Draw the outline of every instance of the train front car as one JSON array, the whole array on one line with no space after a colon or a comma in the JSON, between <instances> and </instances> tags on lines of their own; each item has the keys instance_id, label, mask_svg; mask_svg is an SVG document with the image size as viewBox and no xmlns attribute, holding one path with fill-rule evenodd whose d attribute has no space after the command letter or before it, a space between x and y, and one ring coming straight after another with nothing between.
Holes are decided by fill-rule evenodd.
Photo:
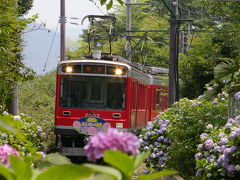
<instances>
[{"instance_id":1,"label":"train front car","mask_svg":"<svg viewBox=\"0 0 240 180\"><path fill-rule=\"evenodd\" d=\"M73 60L71 61L62 61L58 66L56 96L55 123L55 132L63 155L72 156L82 156L84 155L82 147L85 145L84 138L86 134L93 135L100 131L105 131L111 127L126 130L130 127L129 118L129 113L127 113L128 101L126 101L129 95L127 85L127 77L129 72L130 66L126 64L112 61L96 60Z\"/></svg>"}]
</instances>

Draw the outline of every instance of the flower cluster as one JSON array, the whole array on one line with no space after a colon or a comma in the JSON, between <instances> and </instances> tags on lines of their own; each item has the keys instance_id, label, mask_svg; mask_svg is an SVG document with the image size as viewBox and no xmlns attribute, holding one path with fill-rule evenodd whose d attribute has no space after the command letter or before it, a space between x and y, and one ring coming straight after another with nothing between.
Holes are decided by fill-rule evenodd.
<instances>
[{"instance_id":1,"label":"flower cluster","mask_svg":"<svg viewBox=\"0 0 240 180\"><path fill-rule=\"evenodd\" d=\"M238 92L235 94L235 98L238 100L240 100L240 92Z\"/></svg>"},{"instance_id":2,"label":"flower cluster","mask_svg":"<svg viewBox=\"0 0 240 180\"><path fill-rule=\"evenodd\" d=\"M230 118L227 122L224 127L220 128L214 127L216 128L207 129L205 133L201 134L200 138L202 143L198 145L197 151L198 151L195 155L197 165L197 169L196 176L201 176L207 178L233 177L239 175L240 175L240 164L239 160L240 156L239 152L240 144L238 139L240 138L240 116L235 118Z\"/></svg>"},{"instance_id":3,"label":"flower cluster","mask_svg":"<svg viewBox=\"0 0 240 180\"><path fill-rule=\"evenodd\" d=\"M43 132L42 127L38 126L33 120L33 119L28 116L23 114L15 116L10 115L6 112L4 112L0 117L3 120L14 123L15 126L24 138L19 138L16 136L10 133L6 132L0 132L0 145L8 144L18 151L21 155L26 156L30 156L34 154L35 157L37 152L41 153L40 152L44 150L44 144L43 146L45 132ZM28 143L25 141L31 142L31 145Z\"/></svg>"},{"instance_id":4,"label":"flower cluster","mask_svg":"<svg viewBox=\"0 0 240 180\"><path fill-rule=\"evenodd\" d=\"M104 155L104 151L107 150L116 150L121 151L128 154L133 155L137 154L139 151L140 143L138 139L134 134L127 132L119 132L118 130L114 129L110 129L106 132L100 132L95 135L96 136L91 136L89 141L85 147L84 148L86 154L89 161L93 161L94 163L97 159L101 159Z\"/></svg>"},{"instance_id":5,"label":"flower cluster","mask_svg":"<svg viewBox=\"0 0 240 180\"><path fill-rule=\"evenodd\" d=\"M168 127L169 122L170 121L166 120L158 119L160 120L156 120L153 122L148 122L146 129L143 129L142 132L139 137L141 138L140 140L142 141L141 148L142 151L150 151L150 155L146 160L146 165L155 169L163 169L165 165L166 161L169 157L167 152L168 148L171 143L171 140L166 137L167 125Z\"/></svg>"},{"instance_id":6,"label":"flower cluster","mask_svg":"<svg viewBox=\"0 0 240 180\"><path fill-rule=\"evenodd\" d=\"M20 156L20 154L10 146L6 144L2 145L4 146L0 146L0 162L4 164L6 167L10 167L10 163L8 159L9 156L12 155L16 156Z\"/></svg>"}]
</instances>

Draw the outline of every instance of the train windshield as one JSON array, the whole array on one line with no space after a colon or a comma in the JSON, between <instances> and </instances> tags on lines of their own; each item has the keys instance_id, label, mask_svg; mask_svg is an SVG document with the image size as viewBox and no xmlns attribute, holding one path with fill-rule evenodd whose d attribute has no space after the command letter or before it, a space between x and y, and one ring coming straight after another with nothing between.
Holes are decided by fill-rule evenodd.
<instances>
[{"instance_id":1,"label":"train windshield","mask_svg":"<svg viewBox=\"0 0 240 180\"><path fill-rule=\"evenodd\" d=\"M61 79L60 107L67 108L93 109L104 109L121 110L125 109L125 98L126 80L123 78L104 77L76 76L66 76Z\"/></svg>"}]
</instances>

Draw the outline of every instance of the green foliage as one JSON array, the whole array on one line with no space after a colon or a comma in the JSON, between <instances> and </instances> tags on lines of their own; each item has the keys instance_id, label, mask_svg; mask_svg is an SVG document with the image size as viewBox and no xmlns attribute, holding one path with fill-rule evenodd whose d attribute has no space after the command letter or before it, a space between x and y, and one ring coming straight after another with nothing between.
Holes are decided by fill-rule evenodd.
<instances>
[{"instance_id":1,"label":"green foliage","mask_svg":"<svg viewBox=\"0 0 240 180\"><path fill-rule=\"evenodd\" d=\"M58 179L65 180L76 180L83 179L87 178L91 176L92 172L86 168L78 165L70 164L61 164L63 165L59 165L53 166L51 167L39 174L36 178L36 180L60 180Z\"/></svg>"},{"instance_id":2,"label":"green foliage","mask_svg":"<svg viewBox=\"0 0 240 180\"><path fill-rule=\"evenodd\" d=\"M33 0L18 0L17 5L18 3L18 11L19 15L21 15L25 14L32 8L33 4Z\"/></svg>"},{"instance_id":3,"label":"green foliage","mask_svg":"<svg viewBox=\"0 0 240 180\"><path fill-rule=\"evenodd\" d=\"M146 65L153 65L167 67L168 63L168 37L167 33L163 32L154 33L148 32L145 36L144 40L135 48L133 48L138 42L141 38L132 38L132 62L139 63ZM169 24L167 20L167 16L159 16L153 11L148 9L144 6L138 6L136 13L133 10L132 15L132 25L133 29L137 30L141 29L146 30L152 29L150 30L168 29ZM113 43L113 53L121 56L126 58L126 52L125 50L126 42L125 38L122 38L125 33L125 23L126 15L124 12L125 9L121 7L118 7L119 10L114 10L115 16L117 17L116 28L117 36ZM84 39L79 41L79 49L71 51L69 49L67 52L67 57L70 59L76 59L88 54L88 47L87 43L88 35L87 36L88 31L84 30L81 36ZM109 53L109 41L101 41L97 48L105 53ZM103 34L103 28L98 24L96 24L96 34ZM131 35L141 37L145 33L139 32L138 33L134 33ZM101 24L107 24L103 19ZM103 5L107 1L102 1ZM145 3L145 0L140 1ZM90 42L93 44L95 42Z\"/></svg>"},{"instance_id":4,"label":"green foliage","mask_svg":"<svg viewBox=\"0 0 240 180\"><path fill-rule=\"evenodd\" d=\"M219 97L218 103L214 105L210 102L206 101L190 101L186 99L182 99L165 113L163 114L162 118L166 118L169 119L170 123L168 128L169 138L173 141L173 145L170 147L169 152L170 159L168 163L168 167L173 167L177 169L183 177L190 177L195 175L195 161L194 156L196 153L196 145L199 144L199 137L200 135L208 124L218 125L220 126L224 124L227 118L228 112L228 99L221 100Z\"/></svg>"},{"instance_id":5,"label":"green foliage","mask_svg":"<svg viewBox=\"0 0 240 180\"><path fill-rule=\"evenodd\" d=\"M159 140L158 138L163 135L159 135L159 130L163 131L165 138L170 139L172 143L169 147L165 147L165 152L169 158L166 160L166 164L163 168L173 168L179 171L180 175L185 178L189 179L195 175L195 161L194 156L196 153L196 146L200 141L199 137L200 135L208 124L218 125L220 126L224 124L227 118L228 112L228 99L222 96L212 102L205 101L182 99L178 102L172 105L172 107L167 110L163 113L159 115L158 119L151 125L154 127L148 128L147 126L147 130L143 130L142 135L142 139L148 142L147 146L151 153L151 155L147 162L150 167L157 167L159 161L157 156L152 154L156 153L155 148L163 147L163 140ZM164 127L167 129L165 133L163 129L163 124L159 122L164 120L169 121L168 125ZM155 144L156 141L159 144Z\"/></svg>"},{"instance_id":6,"label":"green foliage","mask_svg":"<svg viewBox=\"0 0 240 180\"><path fill-rule=\"evenodd\" d=\"M55 95L56 81L56 74L54 71L43 76L37 76L34 80L25 82L20 85L19 90L19 109L21 113L25 113L37 120L36 124L41 124L43 120L53 122L54 116Z\"/></svg>"},{"instance_id":7,"label":"green foliage","mask_svg":"<svg viewBox=\"0 0 240 180\"><path fill-rule=\"evenodd\" d=\"M13 86L15 82L27 80L27 79L31 78L32 72L29 68L26 68L22 61L22 57L21 52L23 46L21 36L24 29L28 23L33 22L34 18L29 19L19 18L16 5L17 5L15 0L1 0L0 3L0 60L1 58L0 67L1 67L0 76L1 81L0 84L0 98L1 112L8 109L11 99Z\"/></svg>"},{"instance_id":8,"label":"green foliage","mask_svg":"<svg viewBox=\"0 0 240 180\"><path fill-rule=\"evenodd\" d=\"M209 87L207 89L204 94L202 98L205 99L209 99L214 97L219 93L226 92L229 94L233 94L239 91L240 91L240 73L239 69L240 65L239 57L235 58L237 59L224 58L218 59L222 61L222 62L217 65L214 69L214 75L215 79L208 84Z\"/></svg>"},{"instance_id":9,"label":"green foliage","mask_svg":"<svg viewBox=\"0 0 240 180\"><path fill-rule=\"evenodd\" d=\"M19 111L22 113L28 114L30 116L35 120L36 124L42 127L44 133L45 131L46 135L44 139L44 144L46 147L46 151L50 150L54 145L54 137L53 130L55 97L56 78L56 74L54 71L43 76L37 76L34 80L23 83L19 86Z\"/></svg>"},{"instance_id":10,"label":"green foliage","mask_svg":"<svg viewBox=\"0 0 240 180\"><path fill-rule=\"evenodd\" d=\"M0 164L0 175L1 179L6 180L56 180L60 179L65 180L72 180L85 179L94 176L94 179L100 180L104 179L113 180L129 180L133 174L135 170L139 165L146 157L149 153L139 154L132 156L128 156L128 155L118 151L107 150L105 151L104 160L109 166L105 165L87 164L78 165L72 164L64 157L62 157L58 154L51 154L46 157L42 162L50 162L43 168L35 168L32 166L30 161L24 161L16 157L10 156L10 160L11 168L7 168ZM164 171L146 175L141 175L136 178L136 180L152 180L160 177L175 174L178 172L171 170L166 170ZM126 168L126 164L130 168L128 169ZM120 159L124 156L124 160ZM59 161L56 159L62 159Z\"/></svg>"},{"instance_id":11,"label":"green foliage","mask_svg":"<svg viewBox=\"0 0 240 180\"><path fill-rule=\"evenodd\" d=\"M133 156L130 156L119 151L107 150L106 149L104 156L103 161L112 167L103 166L103 165L83 164L84 167L87 167L91 169L96 172L100 172L101 173L112 177L112 179L119 180L130 180L135 170L148 155L150 153L137 154ZM167 170L169 171L164 171L146 175L142 175L138 176L136 180L151 180L155 179L159 177L175 174L178 172L171 170Z\"/></svg>"},{"instance_id":12,"label":"green foliage","mask_svg":"<svg viewBox=\"0 0 240 180\"><path fill-rule=\"evenodd\" d=\"M4 122L4 124L1 128L0 137L1 135L0 141L0 145L7 144L11 145L12 147L18 151L24 156L26 156L31 159L31 158L38 159L42 157L43 146L44 138L42 135L42 131L40 126L37 126L35 122L33 122L32 118L28 117L24 115L20 116L13 116L9 114L4 114L0 116L0 122Z\"/></svg>"},{"instance_id":13,"label":"green foliage","mask_svg":"<svg viewBox=\"0 0 240 180\"><path fill-rule=\"evenodd\" d=\"M240 167L239 162L240 155L239 150L240 145L239 141L240 139L239 135L240 131L239 116L238 117L229 119L224 127L214 126L209 126L201 136L201 144L198 145L197 152L195 156L198 171L197 171L196 175L203 179L207 177L211 179L222 179L220 178L229 179L238 179Z\"/></svg>"},{"instance_id":14,"label":"green foliage","mask_svg":"<svg viewBox=\"0 0 240 180\"><path fill-rule=\"evenodd\" d=\"M219 57L219 50L220 52L218 45L212 43L212 39L211 35L207 34L205 34L197 37L193 40L192 45L192 49L187 51L187 55L181 55L179 61L179 65L181 81L180 92L181 93L183 97L187 97L191 99L195 98L202 94L203 94L204 90L205 84L209 83L214 77L213 73L213 69L216 65L218 60L217 57Z\"/></svg>"}]
</instances>

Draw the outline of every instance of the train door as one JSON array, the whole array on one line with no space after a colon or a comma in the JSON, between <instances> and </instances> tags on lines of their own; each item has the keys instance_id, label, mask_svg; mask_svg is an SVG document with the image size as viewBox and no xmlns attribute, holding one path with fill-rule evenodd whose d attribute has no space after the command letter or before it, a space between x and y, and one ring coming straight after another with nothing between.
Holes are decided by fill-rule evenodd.
<instances>
[{"instance_id":1,"label":"train door","mask_svg":"<svg viewBox=\"0 0 240 180\"><path fill-rule=\"evenodd\" d=\"M131 128L135 128L136 126L137 110L137 84L138 86L137 81L132 81L131 97Z\"/></svg>"},{"instance_id":2,"label":"train door","mask_svg":"<svg viewBox=\"0 0 240 180\"><path fill-rule=\"evenodd\" d=\"M149 120L149 107L150 99L149 90L148 86L145 86L144 90L145 98L145 108L144 106L145 110L145 126Z\"/></svg>"}]
</instances>

